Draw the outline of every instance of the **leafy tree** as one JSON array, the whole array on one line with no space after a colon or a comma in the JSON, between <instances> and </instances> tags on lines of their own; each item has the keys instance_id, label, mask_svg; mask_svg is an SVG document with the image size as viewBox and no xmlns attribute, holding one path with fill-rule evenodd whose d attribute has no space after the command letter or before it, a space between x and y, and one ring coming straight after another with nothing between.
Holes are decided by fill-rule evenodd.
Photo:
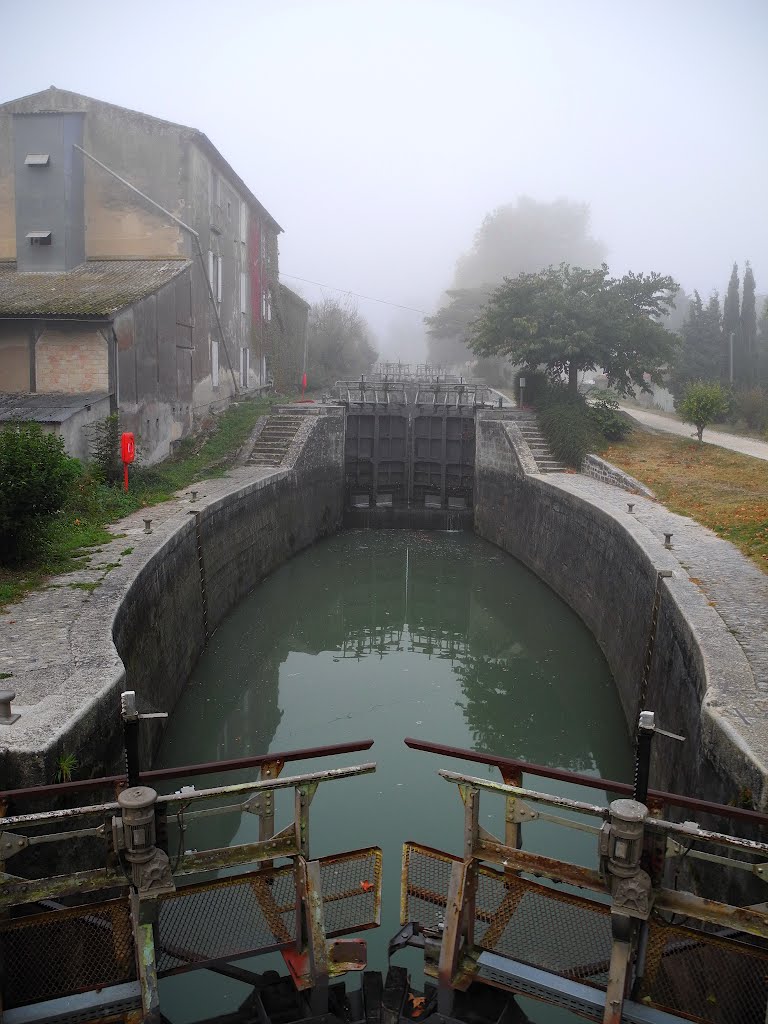
<instances>
[{"instance_id":1,"label":"leafy tree","mask_svg":"<svg viewBox=\"0 0 768 1024\"><path fill-rule=\"evenodd\" d=\"M740 307L738 266L734 263L723 306L723 331L724 351L722 376L724 380L730 380L730 336L733 335L733 380L738 379L737 369L739 361Z\"/></svg>"},{"instance_id":2,"label":"leafy tree","mask_svg":"<svg viewBox=\"0 0 768 1024\"><path fill-rule=\"evenodd\" d=\"M699 442L703 442L703 430L728 410L728 396L719 382L711 381L698 381L688 384L678 410L684 423L689 423L695 425Z\"/></svg>"},{"instance_id":3,"label":"leafy tree","mask_svg":"<svg viewBox=\"0 0 768 1024\"><path fill-rule=\"evenodd\" d=\"M326 298L310 308L308 327L308 379L311 387L327 387L342 378L356 377L370 371L378 355L372 340L370 327L351 301L346 303L330 298Z\"/></svg>"},{"instance_id":4,"label":"leafy tree","mask_svg":"<svg viewBox=\"0 0 768 1024\"><path fill-rule=\"evenodd\" d=\"M755 279L751 266L747 261L744 277L740 321L740 333L742 356L742 375L739 382L746 386L754 384L757 376L757 329Z\"/></svg>"},{"instance_id":5,"label":"leafy tree","mask_svg":"<svg viewBox=\"0 0 768 1024\"><path fill-rule=\"evenodd\" d=\"M490 301L472 327L471 346L477 354L505 356L529 370L544 367L552 381L567 375L571 395L578 392L578 372L602 369L612 387L621 395L634 395L637 388L650 392L650 382L662 384L667 366L673 360L677 342L676 336L662 327L658 320L669 308L678 286L671 277L630 273L621 278L610 278L605 263L596 271L563 265L534 274L522 274L506 281L492 293Z\"/></svg>"},{"instance_id":6,"label":"leafy tree","mask_svg":"<svg viewBox=\"0 0 768 1024\"><path fill-rule=\"evenodd\" d=\"M458 366L472 358L468 349L469 325L477 316L492 290L506 278L525 272L533 273L564 262L585 267L598 267L606 257L606 247L589 234L589 205L562 199L552 202L540 202L528 197L520 197L516 202L502 205L487 215L476 234L472 248L459 259L452 287L446 293L447 300L433 317L428 318L429 357L432 362Z\"/></svg>"},{"instance_id":7,"label":"leafy tree","mask_svg":"<svg viewBox=\"0 0 768 1024\"><path fill-rule=\"evenodd\" d=\"M12 564L21 560L39 535L42 525L62 508L73 480L80 471L79 463L66 455L62 439L55 435L45 433L37 423L7 425L0 433L0 564Z\"/></svg>"},{"instance_id":8,"label":"leafy tree","mask_svg":"<svg viewBox=\"0 0 768 1024\"><path fill-rule=\"evenodd\" d=\"M719 297L715 292L705 307L697 290L689 306L689 311L681 331L682 341L677 364L672 380L672 389L677 400L681 398L688 383L695 380L710 380L719 378L722 367L722 320Z\"/></svg>"}]
</instances>

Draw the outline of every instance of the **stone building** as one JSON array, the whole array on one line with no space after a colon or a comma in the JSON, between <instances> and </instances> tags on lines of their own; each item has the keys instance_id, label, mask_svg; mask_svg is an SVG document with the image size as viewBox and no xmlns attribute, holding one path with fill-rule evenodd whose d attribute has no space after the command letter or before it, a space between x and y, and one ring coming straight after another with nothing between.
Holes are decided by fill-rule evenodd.
<instances>
[{"instance_id":1,"label":"stone building","mask_svg":"<svg viewBox=\"0 0 768 1024\"><path fill-rule=\"evenodd\" d=\"M122 429L135 431L140 452L149 463L161 458L211 410L222 408L235 393L268 385L286 337L278 279L278 237L281 227L202 132L71 92L53 88L0 105L0 396L0 418L35 418L35 409L66 409L69 426L62 432L72 453L84 455L77 424L117 409Z\"/></svg>"}]
</instances>

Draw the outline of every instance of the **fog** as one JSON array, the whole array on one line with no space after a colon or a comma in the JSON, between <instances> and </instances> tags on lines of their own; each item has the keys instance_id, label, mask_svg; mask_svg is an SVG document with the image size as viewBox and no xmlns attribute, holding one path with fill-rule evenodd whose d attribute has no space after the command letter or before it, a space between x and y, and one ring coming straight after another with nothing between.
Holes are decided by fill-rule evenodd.
<instances>
[{"instance_id":1,"label":"fog","mask_svg":"<svg viewBox=\"0 0 768 1024\"><path fill-rule=\"evenodd\" d=\"M343 292L359 293L359 310L373 326L386 357L423 358L422 311L433 313L487 213L524 195L543 203L564 197L591 209L590 235L602 245L613 273L651 269L673 275L687 291L724 292L733 261L751 260L760 293L768 290L767 136L763 113L768 91L768 5L764 1L648 0L643 4L563 0L391 0L267 0L106 3L3 0L0 99L6 100L54 85L196 127L206 133L286 231L280 241L283 280L311 301Z\"/></svg>"}]
</instances>

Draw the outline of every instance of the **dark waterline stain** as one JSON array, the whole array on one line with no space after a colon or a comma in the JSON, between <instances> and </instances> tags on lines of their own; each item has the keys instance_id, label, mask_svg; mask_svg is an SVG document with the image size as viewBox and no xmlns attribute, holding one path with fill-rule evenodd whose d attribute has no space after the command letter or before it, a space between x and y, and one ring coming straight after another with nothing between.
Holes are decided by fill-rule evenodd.
<instances>
[{"instance_id":1,"label":"dark waterline stain","mask_svg":"<svg viewBox=\"0 0 768 1024\"><path fill-rule=\"evenodd\" d=\"M441 766L496 779L495 770L408 750L401 742L406 735L617 779L631 779L631 747L610 672L597 644L577 616L527 568L474 535L399 531L350 531L318 544L281 567L236 608L214 635L173 715L157 764L188 763L374 737L371 753L286 765L284 775L373 759L379 764L375 775L321 786L311 808L310 835L312 857L378 844L385 854L382 928L367 935L371 965L384 968L386 943L398 926L401 843L410 839L455 852L461 851L463 816L456 788L437 776ZM593 865L595 837L537 822L524 828L524 847ZM201 983L188 975L185 986L166 984L175 1022L191 1019L214 990L232 1009L246 991L209 978L202 993L191 996ZM218 846L257 838L256 817L209 818L204 831L187 835L186 846ZM488 794L481 802L481 824L502 833L502 803ZM535 1021L571 1020L559 1012L538 1006L528 1010ZM566 793L562 785L528 777L530 787ZM570 788L568 795L598 803L600 793ZM286 800L278 803L278 828L290 819Z\"/></svg>"}]
</instances>

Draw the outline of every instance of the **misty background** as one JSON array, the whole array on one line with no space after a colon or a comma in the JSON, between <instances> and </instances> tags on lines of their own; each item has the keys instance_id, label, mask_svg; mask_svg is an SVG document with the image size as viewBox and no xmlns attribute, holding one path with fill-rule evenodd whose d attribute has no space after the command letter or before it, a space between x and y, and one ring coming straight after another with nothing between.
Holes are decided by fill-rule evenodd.
<instances>
[{"instance_id":1,"label":"misty background","mask_svg":"<svg viewBox=\"0 0 768 1024\"><path fill-rule=\"evenodd\" d=\"M630 269L671 274L688 293L725 292L732 264L750 260L760 294L768 291L768 236L765 199L768 140L762 114L768 92L768 4L760 0L625 3L559 0L525 3L508 0L271 0L110 4L79 0L69 5L43 0L24 6L2 0L1 101L56 85L205 131L285 230L279 241L283 281L313 303L350 293L384 299L394 306L352 295L382 357L419 361L426 355L423 313L432 314L445 302L445 289L481 286L487 270L470 250L487 214L522 198L584 210L586 238L617 276ZM567 247L563 259L579 262ZM503 247L492 262L504 264Z\"/></svg>"}]
</instances>

